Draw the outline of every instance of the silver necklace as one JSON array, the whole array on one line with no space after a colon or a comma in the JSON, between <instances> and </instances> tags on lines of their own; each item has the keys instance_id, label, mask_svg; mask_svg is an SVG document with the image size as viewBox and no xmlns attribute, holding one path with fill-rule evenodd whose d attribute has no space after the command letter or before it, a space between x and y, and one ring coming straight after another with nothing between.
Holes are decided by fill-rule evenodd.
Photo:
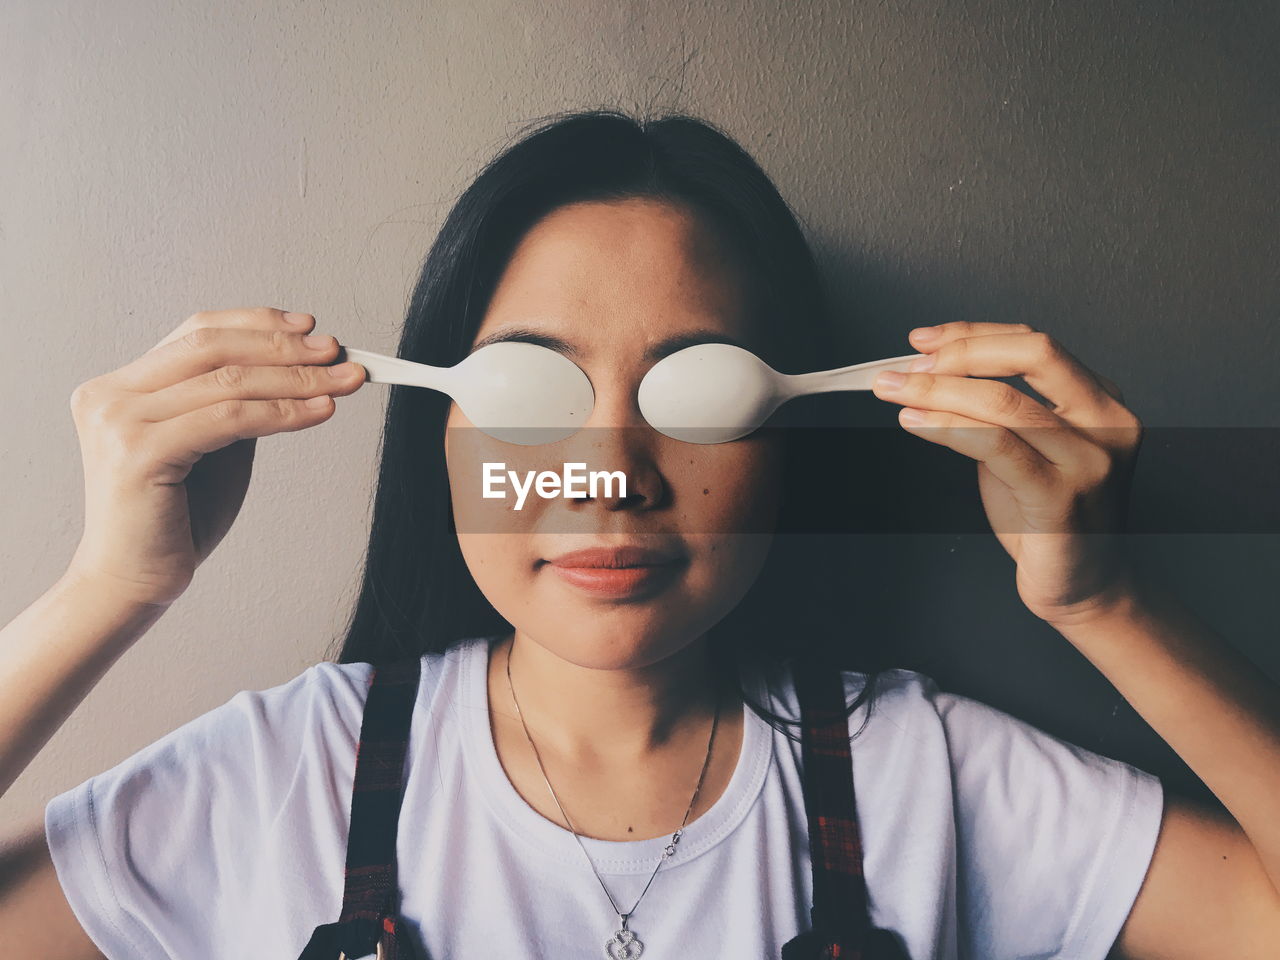
<instances>
[{"instance_id":1,"label":"silver necklace","mask_svg":"<svg viewBox=\"0 0 1280 960\"><path fill-rule=\"evenodd\" d=\"M540 756L527 728L515 694L510 671L510 654L513 643L508 647L505 666L510 692L523 728L550 793L594 874L619 919L620 927L604 945L607 960L635 960L643 952L644 944L629 927L628 923L664 861L673 856L699 792L708 766L720 712L719 696L708 742L707 753L698 782L681 824L672 836L635 904L625 913L620 910L595 868L590 856L559 801L542 764Z\"/></svg>"}]
</instances>

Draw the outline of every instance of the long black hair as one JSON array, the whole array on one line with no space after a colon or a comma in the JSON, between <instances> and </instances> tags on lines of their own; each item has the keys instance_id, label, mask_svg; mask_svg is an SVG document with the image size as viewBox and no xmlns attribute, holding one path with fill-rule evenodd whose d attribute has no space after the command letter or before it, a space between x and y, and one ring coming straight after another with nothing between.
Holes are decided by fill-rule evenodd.
<instances>
[{"instance_id":1,"label":"long black hair","mask_svg":"<svg viewBox=\"0 0 1280 960\"><path fill-rule=\"evenodd\" d=\"M704 120L681 113L638 119L614 109L560 113L541 118L486 164L451 209L427 255L411 298L396 355L419 362L448 367L465 358L508 258L525 232L554 208L576 202L646 198L675 203L696 213L744 258L753 301L771 335L764 359L781 372L806 372L830 366L833 347L824 288L815 260L796 217L763 170L730 136ZM444 454L444 426L451 401L441 392L392 386L386 410L370 534L359 590L337 661L378 663L445 650L468 638L508 633L513 628L483 596L464 562L454 526ZM803 557L787 557L787 538L776 536L759 578L739 604L709 631L708 640L723 681L735 674L729 667L749 662L778 665L794 656L812 653L832 627L823 621ZM803 442L816 431L788 431L779 530L798 528L793 515L806 507L805 482L818 475L819 446ZM848 710L875 696L875 649L860 650L867 681ZM795 724L764 707L739 688L743 700L769 723Z\"/></svg>"}]
</instances>

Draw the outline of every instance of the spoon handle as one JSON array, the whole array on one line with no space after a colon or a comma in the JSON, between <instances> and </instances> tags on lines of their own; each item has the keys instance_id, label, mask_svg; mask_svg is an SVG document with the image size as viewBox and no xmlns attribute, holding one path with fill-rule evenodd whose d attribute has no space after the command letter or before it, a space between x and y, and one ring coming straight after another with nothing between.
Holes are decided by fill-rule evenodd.
<instances>
[{"instance_id":1,"label":"spoon handle","mask_svg":"<svg viewBox=\"0 0 1280 960\"><path fill-rule=\"evenodd\" d=\"M368 372L366 382L404 385L445 391L450 383L450 368L434 366L340 345L340 351L335 363L349 360L361 364Z\"/></svg>"},{"instance_id":2,"label":"spoon handle","mask_svg":"<svg viewBox=\"0 0 1280 960\"><path fill-rule=\"evenodd\" d=\"M788 385L791 396L853 390L870 390L872 383L878 374L886 370L905 372L910 363L923 354L913 354L861 363L829 370L788 376Z\"/></svg>"}]
</instances>

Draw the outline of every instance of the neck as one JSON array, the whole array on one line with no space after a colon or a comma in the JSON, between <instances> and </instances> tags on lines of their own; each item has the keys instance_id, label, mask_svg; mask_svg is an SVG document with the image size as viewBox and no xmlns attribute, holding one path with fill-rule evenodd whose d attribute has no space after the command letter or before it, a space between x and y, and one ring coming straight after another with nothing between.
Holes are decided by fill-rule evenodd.
<instances>
[{"instance_id":1,"label":"neck","mask_svg":"<svg viewBox=\"0 0 1280 960\"><path fill-rule=\"evenodd\" d=\"M591 669L564 660L518 631L494 646L490 663L490 689L500 694L493 707L518 723L521 715L540 752L558 756L565 762L588 768L624 761L641 761L658 753L685 748L691 736L705 739L719 702L721 726L734 699L716 681L705 634L672 656L641 668ZM509 664L511 684L506 679Z\"/></svg>"}]
</instances>

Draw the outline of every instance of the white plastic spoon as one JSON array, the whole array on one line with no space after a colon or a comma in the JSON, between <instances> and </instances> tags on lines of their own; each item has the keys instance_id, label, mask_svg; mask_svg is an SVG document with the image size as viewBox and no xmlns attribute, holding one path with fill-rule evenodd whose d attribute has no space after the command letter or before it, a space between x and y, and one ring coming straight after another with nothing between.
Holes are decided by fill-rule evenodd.
<instances>
[{"instance_id":1,"label":"white plastic spoon","mask_svg":"<svg viewBox=\"0 0 1280 960\"><path fill-rule=\"evenodd\" d=\"M473 424L494 438L526 446L552 442L571 436L587 422L594 405L594 390L582 368L558 352L536 344L508 341L486 345L452 367L439 367L343 346L335 363L347 358L366 367L368 382L417 386L436 390L449 395ZM638 389L638 402L645 420L662 434L691 443L720 443L737 439L757 429L783 402L807 394L870 389L875 376L883 370L904 370L920 353L805 374L781 374L751 352L729 344L711 343L688 347L663 358L647 372Z\"/></svg>"},{"instance_id":2,"label":"white plastic spoon","mask_svg":"<svg viewBox=\"0 0 1280 960\"><path fill-rule=\"evenodd\" d=\"M480 348L452 367L440 367L344 346L335 363L347 359L363 365L368 372L367 382L423 387L443 392L450 397L473 424L494 438L522 445L548 444L572 435L585 424L594 406L594 391L586 374L572 361L560 353L540 345L507 340Z\"/></svg>"},{"instance_id":3,"label":"white plastic spoon","mask_svg":"<svg viewBox=\"0 0 1280 960\"><path fill-rule=\"evenodd\" d=\"M647 422L664 435L693 443L720 443L737 439L759 428L780 405L797 396L840 391L869 390L875 377L884 370L906 371L910 363L922 354L907 355L804 374L781 374L752 352L730 344L707 343L685 348L662 359L647 372L638 389L638 404Z\"/></svg>"}]
</instances>

